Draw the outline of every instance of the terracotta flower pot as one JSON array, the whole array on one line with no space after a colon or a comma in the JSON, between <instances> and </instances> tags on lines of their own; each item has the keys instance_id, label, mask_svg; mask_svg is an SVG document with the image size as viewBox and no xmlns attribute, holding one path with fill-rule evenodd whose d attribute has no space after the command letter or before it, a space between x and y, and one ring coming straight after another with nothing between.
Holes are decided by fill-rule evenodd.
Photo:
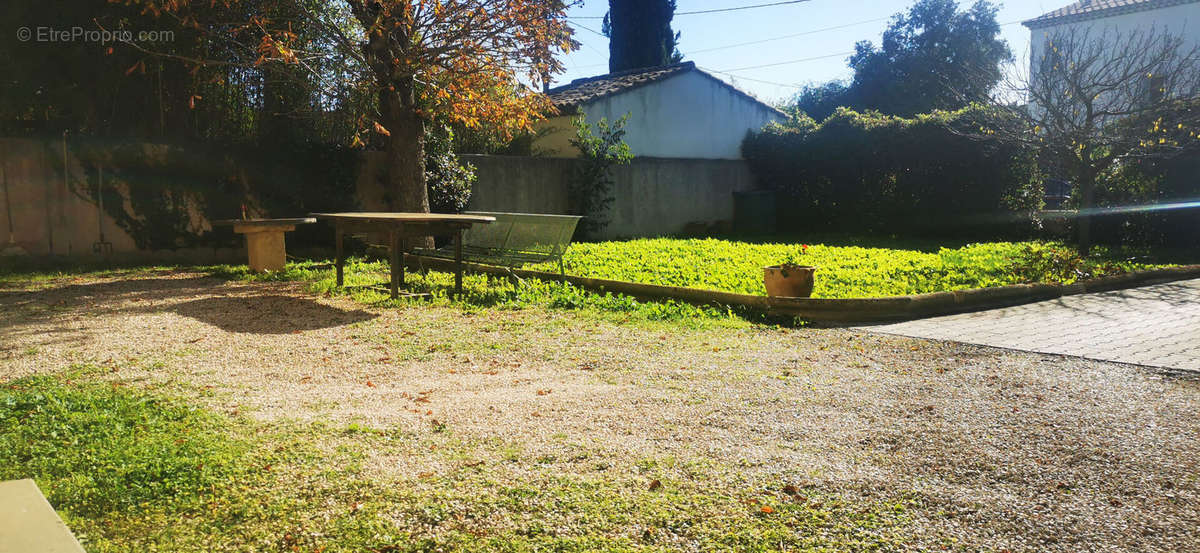
<instances>
[{"instance_id":1,"label":"terracotta flower pot","mask_svg":"<svg viewBox=\"0 0 1200 553\"><path fill-rule=\"evenodd\" d=\"M769 297L811 297L815 282L814 274L817 267L787 264L764 267L764 283Z\"/></svg>"}]
</instances>

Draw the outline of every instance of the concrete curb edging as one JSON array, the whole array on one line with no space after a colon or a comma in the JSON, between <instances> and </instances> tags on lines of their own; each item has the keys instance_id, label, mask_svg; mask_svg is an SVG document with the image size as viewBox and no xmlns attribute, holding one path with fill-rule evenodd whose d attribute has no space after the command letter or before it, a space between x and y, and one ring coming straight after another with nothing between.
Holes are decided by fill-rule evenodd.
<instances>
[{"instance_id":1,"label":"concrete curb edging","mask_svg":"<svg viewBox=\"0 0 1200 553\"><path fill-rule=\"evenodd\" d=\"M464 269L472 272L567 282L593 291L618 293L645 300L671 299L701 306L733 306L772 316L791 316L814 322L831 323L859 323L907 320L1030 303L1085 293L1109 291L1200 277L1200 264L1151 270L1100 278L1068 285L1058 284L1023 284L892 297L839 299L807 298L781 298L681 287L656 285L565 275L550 272L518 269L464 262ZM454 269L454 261L406 254L406 264L414 268Z\"/></svg>"}]
</instances>

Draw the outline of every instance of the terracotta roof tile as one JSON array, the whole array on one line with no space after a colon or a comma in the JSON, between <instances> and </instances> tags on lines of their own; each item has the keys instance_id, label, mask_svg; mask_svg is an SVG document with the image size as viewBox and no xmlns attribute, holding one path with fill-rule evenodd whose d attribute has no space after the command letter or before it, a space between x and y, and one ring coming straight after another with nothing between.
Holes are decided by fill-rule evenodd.
<instances>
[{"instance_id":1,"label":"terracotta roof tile","mask_svg":"<svg viewBox=\"0 0 1200 553\"><path fill-rule=\"evenodd\" d=\"M573 108L586 103L668 78L678 74L692 70L696 67L692 61L676 64L650 68L639 69L585 78L577 79L566 85L550 89L547 94L559 109Z\"/></svg>"},{"instance_id":2,"label":"terracotta roof tile","mask_svg":"<svg viewBox=\"0 0 1200 553\"><path fill-rule=\"evenodd\" d=\"M1200 0L1081 0L1060 9L1052 11L1022 23L1027 27L1034 28L1086 20L1095 19L1128 13L1162 8L1176 5L1196 2Z\"/></svg>"},{"instance_id":3,"label":"terracotta roof tile","mask_svg":"<svg viewBox=\"0 0 1200 553\"><path fill-rule=\"evenodd\" d=\"M684 73L694 71L712 80L719 85L773 113L786 116L785 113L728 83L696 67L694 62L689 61L670 65L639 69L585 78L577 79L568 84L550 89L547 94L561 112L571 112L580 106L602 98L621 93Z\"/></svg>"}]
</instances>

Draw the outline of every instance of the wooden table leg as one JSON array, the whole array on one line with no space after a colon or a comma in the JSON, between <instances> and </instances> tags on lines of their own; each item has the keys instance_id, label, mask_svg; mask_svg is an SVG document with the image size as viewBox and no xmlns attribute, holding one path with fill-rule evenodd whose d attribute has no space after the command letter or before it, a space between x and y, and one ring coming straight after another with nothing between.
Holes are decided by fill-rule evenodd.
<instances>
[{"instance_id":1,"label":"wooden table leg","mask_svg":"<svg viewBox=\"0 0 1200 553\"><path fill-rule=\"evenodd\" d=\"M392 299L396 299L399 294L399 286L402 276L399 260L400 256L399 247L399 232L394 229L389 232L390 266L390 295Z\"/></svg>"},{"instance_id":2,"label":"wooden table leg","mask_svg":"<svg viewBox=\"0 0 1200 553\"><path fill-rule=\"evenodd\" d=\"M399 282L400 286L406 286L406 267L405 260L406 242L404 233L400 233L398 240L398 257L399 261L398 266Z\"/></svg>"},{"instance_id":3,"label":"wooden table leg","mask_svg":"<svg viewBox=\"0 0 1200 553\"><path fill-rule=\"evenodd\" d=\"M336 258L335 262L336 270L336 287L342 287L344 283L344 255L343 246L344 230L342 224L339 222L335 224L335 242Z\"/></svg>"},{"instance_id":4,"label":"wooden table leg","mask_svg":"<svg viewBox=\"0 0 1200 553\"><path fill-rule=\"evenodd\" d=\"M456 299L461 299L462 295L463 265L463 254L462 250L463 230L457 228L454 238L456 267L455 282L455 295Z\"/></svg>"}]
</instances>

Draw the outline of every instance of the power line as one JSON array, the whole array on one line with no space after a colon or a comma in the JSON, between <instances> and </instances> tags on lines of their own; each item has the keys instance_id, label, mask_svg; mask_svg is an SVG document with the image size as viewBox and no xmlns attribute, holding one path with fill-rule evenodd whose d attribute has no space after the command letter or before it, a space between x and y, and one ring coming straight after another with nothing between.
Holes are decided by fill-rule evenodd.
<instances>
[{"instance_id":1,"label":"power line","mask_svg":"<svg viewBox=\"0 0 1200 553\"><path fill-rule=\"evenodd\" d=\"M812 1L810 0L788 0L777 2L736 7L701 10L686 12L677 12L672 15L676 16L697 15L745 10L802 3ZM603 19L603 16L577 16L576 19Z\"/></svg>"},{"instance_id":2,"label":"power line","mask_svg":"<svg viewBox=\"0 0 1200 553\"><path fill-rule=\"evenodd\" d=\"M713 72L723 73L727 74L731 72L742 71L790 64L829 58L840 56L854 54L854 51L844 52L813 57L785 61L737 68ZM999 26L1007 26L1020 23L1022 21L1014 21L1001 24ZM696 52L704 51L702 50Z\"/></svg>"},{"instance_id":3,"label":"power line","mask_svg":"<svg viewBox=\"0 0 1200 553\"><path fill-rule=\"evenodd\" d=\"M704 14L726 12L777 6L795 4L811 1L812 0L789 0L778 2L754 5L737 7L714 9L675 13L675 16Z\"/></svg>"},{"instance_id":4,"label":"power line","mask_svg":"<svg viewBox=\"0 0 1200 553\"><path fill-rule=\"evenodd\" d=\"M609 38L604 33L595 30L589 27L583 25L572 19L574 18L567 18L568 22L573 24L578 27L602 37Z\"/></svg>"},{"instance_id":5,"label":"power line","mask_svg":"<svg viewBox=\"0 0 1200 553\"><path fill-rule=\"evenodd\" d=\"M759 65L730 69L718 71L724 73L763 68L817 60L849 55L855 53L854 51L843 52L819 56L798 59Z\"/></svg>"},{"instance_id":6,"label":"power line","mask_svg":"<svg viewBox=\"0 0 1200 553\"><path fill-rule=\"evenodd\" d=\"M725 75L731 78L779 86L797 89L803 89L803 86L776 82L758 79L735 75L724 71L720 71L702 67L697 67L703 70L712 73L716 73Z\"/></svg>"},{"instance_id":7,"label":"power line","mask_svg":"<svg viewBox=\"0 0 1200 553\"><path fill-rule=\"evenodd\" d=\"M747 42L739 43L684 52L685 55L714 51L738 47L763 43L809 35L832 30L836 30L890 19L889 16L884 18L878 18L829 27L822 28L798 33L763 39Z\"/></svg>"}]
</instances>

